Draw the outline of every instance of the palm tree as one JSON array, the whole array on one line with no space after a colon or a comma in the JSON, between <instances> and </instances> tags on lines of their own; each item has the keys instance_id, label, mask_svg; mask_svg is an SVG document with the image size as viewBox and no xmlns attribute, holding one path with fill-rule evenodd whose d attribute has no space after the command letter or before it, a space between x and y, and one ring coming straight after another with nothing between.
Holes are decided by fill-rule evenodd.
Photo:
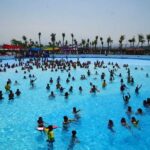
<instances>
[{"instance_id":1,"label":"palm tree","mask_svg":"<svg viewBox=\"0 0 150 150\"><path fill-rule=\"evenodd\" d=\"M123 41L125 40L125 36L123 35L121 35L119 41L121 51L121 55L122 53Z\"/></svg>"},{"instance_id":2,"label":"palm tree","mask_svg":"<svg viewBox=\"0 0 150 150\"><path fill-rule=\"evenodd\" d=\"M138 37L138 47L141 42L141 48L144 42L145 42L144 37L142 34L139 34Z\"/></svg>"},{"instance_id":3,"label":"palm tree","mask_svg":"<svg viewBox=\"0 0 150 150\"><path fill-rule=\"evenodd\" d=\"M83 54L84 52L86 42L83 38L81 41L81 43L83 50Z\"/></svg>"},{"instance_id":4,"label":"palm tree","mask_svg":"<svg viewBox=\"0 0 150 150\"><path fill-rule=\"evenodd\" d=\"M38 33L39 43L40 48L41 46L41 32Z\"/></svg>"},{"instance_id":5,"label":"palm tree","mask_svg":"<svg viewBox=\"0 0 150 150\"><path fill-rule=\"evenodd\" d=\"M76 39L74 39L74 43L76 48L76 54L78 54L78 43Z\"/></svg>"},{"instance_id":6,"label":"palm tree","mask_svg":"<svg viewBox=\"0 0 150 150\"><path fill-rule=\"evenodd\" d=\"M134 44L136 40L135 41L135 37L132 38L127 41L130 43L130 47L133 46L134 48Z\"/></svg>"},{"instance_id":7,"label":"palm tree","mask_svg":"<svg viewBox=\"0 0 150 150\"><path fill-rule=\"evenodd\" d=\"M149 34L145 37L147 38L148 46L150 46L149 42L150 44L150 34Z\"/></svg>"},{"instance_id":8,"label":"palm tree","mask_svg":"<svg viewBox=\"0 0 150 150\"><path fill-rule=\"evenodd\" d=\"M132 40L133 48L134 46L134 44L136 41L134 36L131 40Z\"/></svg>"},{"instance_id":9,"label":"palm tree","mask_svg":"<svg viewBox=\"0 0 150 150\"><path fill-rule=\"evenodd\" d=\"M65 44L65 46L68 46L68 41L66 39Z\"/></svg>"},{"instance_id":10,"label":"palm tree","mask_svg":"<svg viewBox=\"0 0 150 150\"><path fill-rule=\"evenodd\" d=\"M98 41L98 36L96 36L95 39L94 43L95 45L95 52L97 47Z\"/></svg>"},{"instance_id":11,"label":"palm tree","mask_svg":"<svg viewBox=\"0 0 150 150\"><path fill-rule=\"evenodd\" d=\"M24 42L25 47L27 47L27 37L26 36L22 36L22 38Z\"/></svg>"},{"instance_id":12,"label":"palm tree","mask_svg":"<svg viewBox=\"0 0 150 150\"><path fill-rule=\"evenodd\" d=\"M72 48L73 50L73 45L74 39L74 35L75 34L71 33L72 43Z\"/></svg>"},{"instance_id":13,"label":"palm tree","mask_svg":"<svg viewBox=\"0 0 150 150\"><path fill-rule=\"evenodd\" d=\"M53 47L53 52L54 50L56 38L56 35L57 34L53 33L49 36L51 36L51 40Z\"/></svg>"},{"instance_id":14,"label":"palm tree","mask_svg":"<svg viewBox=\"0 0 150 150\"><path fill-rule=\"evenodd\" d=\"M86 42L86 47L89 52L90 39L88 38Z\"/></svg>"},{"instance_id":15,"label":"palm tree","mask_svg":"<svg viewBox=\"0 0 150 150\"><path fill-rule=\"evenodd\" d=\"M63 41L62 42L64 47L65 34L66 33L62 33L62 39Z\"/></svg>"},{"instance_id":16,"label":"palm tree","mask_svg":"<svg viewBox=\"0 0 150 150\"><path fill-rule=\"evenodd\" d=\"M104 45L103 39L104 38L100 37L101 45L102 46L101 48L100 55L102 50L103 52L103 43Z\"/></svg>"},{"instance_id":17,"label":"palm tree","mask_svg":"<svg viewBox=\"0 0 150 150\"><path fill-rule=\"evenodd\" d=\"M128 42L130 43L130 47L131 47L132 41L132 39L129 39Z\"/></svg>"},{"instance_id":18,"label":"palm tree","mask_svg":"<svg viewBox=\"0 0 150 150\"><path fill-rule=\"evenodd\" d=\"M108 54L109 52L109 51L111 47L111 45L113 41L110 36L109 38L108 36L107 40L108 50Z\"/></svg>"}]
</instances>

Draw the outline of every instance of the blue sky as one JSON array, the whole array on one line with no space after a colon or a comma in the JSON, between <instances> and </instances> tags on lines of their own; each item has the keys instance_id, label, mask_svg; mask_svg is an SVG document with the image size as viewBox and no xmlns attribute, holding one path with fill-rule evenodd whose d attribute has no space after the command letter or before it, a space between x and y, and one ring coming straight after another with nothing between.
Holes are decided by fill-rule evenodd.
<instances>
[{"instance_id":1,"label":"blue sky","mask_svg":"<svg viewBox=\"0 0 150 150\"><path fill-rule=\"evenodd\" d=\"M114 42L117 43L119 38L121 34L125 34L127 40L135 35L142 33L145 35L150 33L150 0L0 0L0 44L9 43L12 38L22 39L22 35L27 35L28 39L31 38L34 40L38 40L38 32L42 32L42 43L48 43L50 40L50 33L56 33L56 38L59 40L63 39L61 37L62 32L66 33L66 39L70 41L70 34L74 33L75 37L79 40L83 38L89 38L93 39L96 35L104 37L104 42L108 36L111 36Z\"/></svg>"}]
</instances>

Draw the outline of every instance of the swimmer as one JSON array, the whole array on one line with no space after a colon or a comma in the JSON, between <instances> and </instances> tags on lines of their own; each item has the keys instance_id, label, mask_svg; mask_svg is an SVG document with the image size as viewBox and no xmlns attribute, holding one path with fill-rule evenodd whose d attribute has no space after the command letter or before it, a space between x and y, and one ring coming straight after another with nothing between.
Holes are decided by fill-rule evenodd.
<instances>
[{"instance_id":1,"label":"swimmer","mask_svg":"<svg viewBox=\"0 0 150 150\"><path fill-rule=\"evenodd\" d=\"M11 89L9 95L9 100L13 100L14 98L14 94Z\"/></svg>"},{"instance_id":2,"label":"swimmer","mask_svg":"<svg viewBox=\"0 0 150 150\"><path fill-rule=\"evenodd\" d=\"M139 122L140 121L135 119L137 118L133 117L131 118L131 122L136 128L138 126Z\"/></svg>"},{"instance_id":3,"label":"swimmer","mask_svg":"<svg viewBox=\"0 0 150 150\"><path fill-rule=\"evenodd\" d=\"M23 79L27 79L25 75L23 78Z\"/></svg>"},{"instance_id":4,"label":"swimmer","mask_svg":"<svg viewBox=\"0 0 150 150\"><path fill-rule=\"evenodd\" d=\"M97 86L93 85L90 91L90 93L92 93L101 92L95 87Z\"/></svg>"},{"instance_id":5,"label":"swimmer","mask_svg":"<svg viewBox=\"0 0 150 150\"><path fill-rule=\"evenodd\" d=\"M3 98L3 94L1 90L0 92L0 100L4 99Z\"/></svg>"},{"instance_id":6,"label":"swimmer","mask_svg":"<svg viewBox=\"0 0 150 150\"><path fill-rule=\"evenodd\" d=\"M105 88L107 85L106 80L104 80L102 84L102 88Z\"/></svg>"},{"instance_id":7,"label":"swimmer","mask_svg":"<svg viewBox=\"0 0 150 150\"><path fill-rule=\"evenodd\" d=\"M42 117L39 117L37 121L38 127L43 127L44 129L44 122Z\"/></svg>"},{"instance_id":8,"label":"swimmer","mask_svg":"<svg viewBox=\"0 0 150 150\"><path fill-rule=\"evenodd\" d=\"M143 110L140 108L138 108L136 114L139 115L143 115Z\"/></svg>"},{"instance_id":9,"label":"swimmer","mask_svg":"<svg viewBox=\"0 0 150 150\"><path fill-rule=\"evenodd\" d=\"M132 76L131 79L130 83L133 85L134 83L134 78Z\"/></svg>"},{"instance_id":10,"label":"swimmer","mask_svg":"<svg viewBox=\"0 0 150 150\"><path fill-rule=\"evenodd\" d=\"M135 93L138 94L139 94L139 91L142 86L142 83L139 87L138 84L135 89Z\"/></svg>"},{"instance_id":11,"label":"swimmer","mask_svg":"<svg viewBox=\"0 0 150 150\"><path fill-rule=\"evenodd\" d=\"M20 96L21 93L19 89L17 89L15 93L17 96Z\"/></svg>"},{"instance_id":12,"label":"swimmer","mask_svg":"<svg viewBox=\"0 0 150 150\"><path fill-rule=\"evenodd\" d=\"M74 119L70 119L66 116L64 116L63 126L64 125L68 124L77 120Z\"/></svg>"},{"instance_id":13,"label":"swimmer","mask_svg":"<svg viewBox=\"0 0 150 150\"><path fill-rule=\"evenodd\" d=\"M148 107L148 104L146 100L143 101L143 106L146 107Z\"/></svg>"},{"instance_id":14,"label":"swimmer","mask_svg":"<svg viewBox=\"0 0 150 150\"><path fill-rule=\"evenodd\" d=\"M150 98L147 98L147 105L150 106Z\"/></svg>"},{"instance_id":15,"label":"swimmer","mask_svg":"<svg viewBox=\"0 0 150 150\"><path fill-rule=\"evenodd\" d=\"M73 109L72 113L73 113L76 120L78 120L80 118L79 111L80 113L80 109L77 110L76 107L73 107Z\"/></svg>"},{"instance_id":16,"label":"swimmer","mask_svg":"<svg viewBox=\"0 0 150 150\"><path fill-rule=\"evenodd\" d=\"M128 103L131 97L129 93L126 93L129 95L124 95L123 93L123 99L126 105Z\"/></svg>"},{"instance_id":17,"label":"swimmer","mask_svg":"<svg viewBox=\"0 0 150 150\"><path fill-rule=\"evenodd\" d=\"M46 89L49 90L50 90L50 86L51 85L47 84Z\"/></svg>"},{"instance_id":18,"label":"swimmer","mask_svg":"<svg viewBox=\"0 0 150 150\"><path fill-rule=\"evenodd\" d=\"M54 98L55 96L54 92L52 90L49 96L49 98Z\"/></svg>"},{"instance_id":19,"label":"swimmer","mask_svg":"<svg viewBox=\"0 0 150 150\"><path fill-rule=\"evenodd\" d=\"M147 72L146 75L147 79L149 76L149 74Z\"/></svg>"},{"instance_id":20,"label":"swimmer","mask_svg":"<svg viewBox=\"0 0 150 150\"><path fill-rule=\"evenodd\" d=\"M113 132L114 132L114 128L113 130L114 124L112 120L109 120L108 123L108 129L109 129Z\"/></svg>"},{"instance_id":21,"label":"swimmer","mask_svg":"<svg viewBox=\"0 0 150 150\"><path fill-rule=\"evenodd\" d=\"M19 84L17 80L16 79L14 85L18 85Z\"/></svg>"},{"instance_id":22,"label":"swimmer","mask_svg":"<svg viewBox=\"0 0 150 150\"><path fill-rule=\"evenodd\" d=\"M121 84L120 89L121 92L125 92L123 91L128 88L127 87L125 84Z\"/></svg>"},{"instance_id":23,"label":"swimmer","mask_svg":"<svg viewBox=\"0 0 150 150\"><path fill-rule=\"evenodd\" d=\"M64 95L66 99L67 99L69 95L68 91L67 93L66 91Z\"/></svg>"},{"instance_id":24,"label":"swimmer","mask_svg":"<svg viewBox=\"0 0 150 150\"><path fill-rule=\"evenodd\" d=\"M126 113L129 115L130 115L134 112L132 112L132 107L130 106L129 105Z\"/></svg>"},{"instance_id":25,"label":"swimmer","mask_svg":"<svg viewBox=\"0 0 150 150\"><path fill-rule=\"evenodd\" d=\"M5 89L6 91L10 91L11 88L9 83L7 82L6 86L5 84Z\"/></svg>"},{"instance_id":26,"label":"swimmer","mask_svg":"<svg viewBox=\"0 0 150 150\"><path fill-rule=\"evenodd\" d=\"M74 87L70 86L69 91L70 92L72 93L73 92L73 88Z\"/></svg>"},{"instance_id":27,"label":"swimmer","mask_svg":"<svg viewBox=\"0 0 150 150\"><path fill-rule=\"evenodd\" d=\"M49 82L52 84L53 83L53 79L51 77Z\"/></svg>"},{"instance_id":28,"label":"swimmer","mask_svg":"<svg viewBox=\"0 0 150 150\"><path fill-rule=\"evenodd\" d=\"M33 87L34 87L34 83L37 79L38 78L34 79L35 80L31 79L30 81L30 85Z\"/></svg>"},{"instance_id":29,"label":"swimmer","mask_svg":"<svg viewBox=\"0 0 150 150\"><path fill-rule=\"evenodd\" d=\"M68 147L67 150L73 150L74 147L76 143L80 143L80 141L78 139L76 134L77 134L76 130L72 130L72 134L70 142Z\"/></svg>"},{"instance_id":30,"label":"swimmer","mask_svg":"<svg viewBox=\"0 0 150 150\"><path fill-rule=\"evenodd\" d=\"M60 89L61 85L59 82L59 80L56 85L56 89Z\"/></svg>"},{"instance_id":31,"label":"swimmer","mask_svg":"<svg viewBox=\"0 0 150 150\"><path fill-rule=\"evenodd\" d=\"M66 82L67 83L71 82L70 81L67 77Z\"/></svg>"},{"instance_id":32,"label":"swimmer","mask_svg":"<svg viewBox=\"0 0 150 150\"><path fill-rule=\"evenodd\" d=\"M120 120L122 126L123 126L130 129L130 127L127 123L125 118L121 118L121 122Z\"/></svg>"},{"instance_id":33,"label":"swimmer","mask_svg":"<svg viewBox=\"0 0 150 150\"><path fill-rule=\"evenodd\" d=\"M83 91L82 87L80 85L79 89L80 93Z\"/></svg>"},{"instance_id":34,"label":"swimmer","mask_svg":"<svg viewBox=\"0 0 150 150\"><path fill-rule=\"evenodd\" d=\"M44 131L46 132L48 137L47 142L53 143L55 140L54 136L53 127L52 125L49 125L47 129L49 129Z\"/></svg>"},{"instance_id":35,"label":"swimmer","mask_svg":"<svg viewBox=\"0 0 150 150\"><path fill-rule=\"evenodd\" d=\"M80 108L78 111L75 106L74 108L73 106L73 112L72 110L73 114L78 114L76 113L80 112Z\"/></svg>"},{"instance_id":36,"label":"swimmer","mask_svg":"<svg viewBox=\"0 0 150 150\"><path fill-rule=\"evenodd\" d=\"M59 89L62 94L65 88L61 87L59 88L61 89Z\"/></svg>"}]
</instances>

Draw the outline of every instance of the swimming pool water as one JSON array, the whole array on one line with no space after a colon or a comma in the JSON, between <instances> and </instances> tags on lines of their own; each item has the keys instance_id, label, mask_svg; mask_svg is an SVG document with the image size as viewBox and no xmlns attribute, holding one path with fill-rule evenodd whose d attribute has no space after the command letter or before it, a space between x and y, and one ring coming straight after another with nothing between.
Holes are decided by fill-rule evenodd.
<instances>
[{"instance_id":1,"label":"swimming pool water","mask_svg":"<svg viewBox=\"0 0 150 150\"><path fill-rule=\"evenodd\" d=\"M146 73L150 73L150 61L142 60L118 59L103 59L97 58L87 59L80 59L80 61L91 61L90 70L92 75L85 80L80 80L80 74L87 74L87 69L82 68L71 69L70 73L76 80L66 84L66 80L68 73L67 71L61 72L60 70L51 72L51 70L43 71L35 68L25 75L34 74L37 78L34 89L30 89L30 82L29 78L23 79L24 74L21 67L17 68L18 73L14 73L16 69L10 69L5 72L0 72L0 88L3 92L4 98L0 103L0 150L43 150L47 149L62 150L72 149L77 150L128 150L148 150L150 146L150 108L143 108L142 101L150 96L150 78L145 77ZM115 80L111 83L109 81L109 74L108 70L111 66L107 68L100 68L94 69L93 64L95 60L104 60L105 64L109 62L116 62L122 67L117 72L117 74L122 73L124 80L129 88L127 91L131 93L131 99L127 107L124 103L120 91L120 77L115 76ZM46 141L46 135L41 133L36 130L37 124L37 119L41 115L46 123L60 126L54 131L55 135L55 141L52 148ZM67 115L69 118L73 118L72 109L74 106L81 109L80 115L81 117L78 121L70 124L68 130L64 131L62 127L63 116ZM5 92L5 83L9 77L12 81L11 89L15 92L18 87L22 93L20 97L15 97L14 101L8 101L8 93ZM72 84L73 87L73 92L68 99L65 99L56 88L56 80L59 75L61 77L61 85L64 87L66 92ZM140 120L140 124L141 130L134 128L130 122L130 117L125 113L128 106L132 106L134 112L133 116ZM135 82L134 86L128 85L126 82L127 70L121 66L125 63L128 63L131 69L131 74L134 78ZM50 77L52 77L54 81L50 87L57 96L53 99L48 98L49 93L46 89L46 85L49 81ZM78 138L81 143L71 144L71 131L76 129ZM132 126L131 131L121 126L120 121L121 117L125 117L128 123ZM103 71L106 73L107 88L102 89L100 75ZM94 94L90 94L90 82L93 82L97 86L101 93ZM113 119L115 133L111 132L107 127L108 119ZM134 91L137 84L143 84L139 95L136 95ZM144 115L135 115L136 110L140 107L144 110ZM2 61L3 64L7 62L12 63L18 63L13 60ZM83 90L82 94L79 93L78 86L82 86ZM14 85L15 80L19 81L19 85ZM95 75L95 71L98 71L99 75ZM138 70L133 69L138 66ZM144 70L140 70L142 66ZM76 58L71 60L76 61Z\"/></svg>"}]
</instances>

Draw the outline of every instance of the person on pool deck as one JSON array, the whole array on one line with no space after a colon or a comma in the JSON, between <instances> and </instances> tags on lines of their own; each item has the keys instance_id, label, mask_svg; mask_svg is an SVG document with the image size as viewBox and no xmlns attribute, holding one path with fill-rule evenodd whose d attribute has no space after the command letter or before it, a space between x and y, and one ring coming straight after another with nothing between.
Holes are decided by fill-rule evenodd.
<instances>
[{"instance_id":1,"label":"person on pool deck","mask_svg":"<svg viewBox=\"0 0 150 150\"><path fill-rule=\"evenodd\" d=\"M14 98L14 94L11 89L9 95L9 100L13 100Z\"/></svg>"},{"instance_id":2,"label":"person on pool deck","mask_svg":"<svg viewBox=\"0 0 150 150\"><path fill-rule=\"evenodd\" d=\"M138 84L135 89L135 93L138 94L139 94L139 91L142 86L142 83L139 87Z\"/></svg>"},{"instance_id":3,"label":"person on pool deck","mask_svg":"<svg viewBox=\"0 0 150 150\"><path fill-rule=\"evenodd\" d=\"M126 93L129 95L124 95L123 93L123 99L126 105L129 101L131 97L130 94L131 93Z\"/></svg>"},{"instance_id":4,"label":"person on pool deck","mask_svg":"<svg viewBox=\"0 0 150 150\"><path fill-rule=\"evenodd\" d=\"M20 96L21 92L18 88L15 93L17 96Z\"/></svg>"}]
</instances>

